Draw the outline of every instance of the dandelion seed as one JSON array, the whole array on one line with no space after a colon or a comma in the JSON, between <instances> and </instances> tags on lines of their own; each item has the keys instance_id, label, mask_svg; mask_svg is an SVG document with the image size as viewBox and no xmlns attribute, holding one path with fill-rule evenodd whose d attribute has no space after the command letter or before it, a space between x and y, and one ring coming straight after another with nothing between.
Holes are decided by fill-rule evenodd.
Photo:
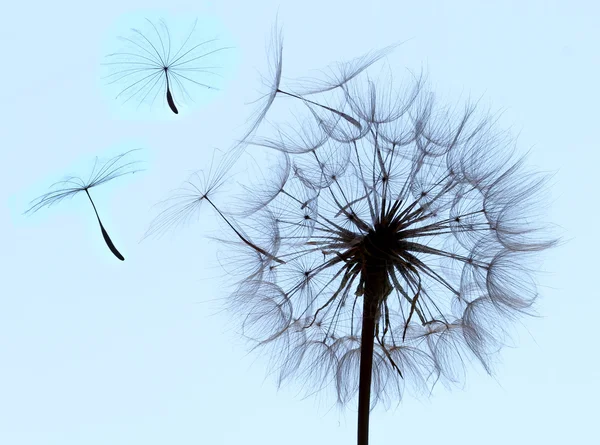
<instances>
[{"instance_id":1,"label":"dandelion seed","mask_svg":"<svg viewBox=\"0 0 600 445\"><path fill-rule=\"evenodd\" d=\"M190 31L179 46L175 44L165 21L161 20L155 23L147 19L146 30L132 29L131 36L118 38L125 44L124 50L106 56L107 60L104 64L111 72L103 78L109 83L122 87L116 97L124 102L134 99L140 104L147 101L153 104L159 94L163 93L170 110L175 114L180 113L177 104L183 100L193 100L185 85L211 90L217 89L210 80L222 76L217 72L222 68L212 61L218 53L231 49L230 47L217 47L217 39L204 40L198 43L196 32L198 21L195 21Z\"/></svg>"},{"instance_id":2,"label":"dandelion seed","mask_svg":"<svg viewBox=\"0 0 600 445\"><path fill-rule=\"evenodd\" d=\"M216 149L213 153L209 169L196 171L191 174L181 187L171 191L169 197L159 202L154 207L161 210L151 223L142 240L149 237L159 237L165 234L169 229L186 225L198 216L198 211L204 202L211 198L225 185L228 173L237 159L233 151L217 158L219 153Z\"/></svg>"},{"instance_id":3,"label":"dandelion seed","mask_svg":"<svg viewBox=\"0 0 600 445\"><path fill-rule=\"evenodd\" d=\"M333 114L359 130L362 129L360 121L346 112L342 111L340 107L336 108L317 102L306 97L308 95L330 91L344 86L355 77L389 53L400 44L394 44L380 50L371 52L355 60L350 64L338 64L338 69L331 68L332 76L329 82L321 82L316 86L306 79L293 85L289 88L285 88L281 85L283 68L283 36L276 20L271 35L271 40L268 46L269 76L262 78L263 84L268 90L261 97L253 102L261 104L251 116L249 128L240 140L240 144L248 142L256 130L260 126L274 102L277 95L284 96L298 100L308 107L315 107ZM295 91L300 88L301 94Z\"/></svg>"},{"instance_id":4,"label":"dandelion seed","mask_svg":"<svg viewBox=\"0 0 600 445\"><path fill-rule=\"evenodd\" d=\"M50 207L62 201L67 198L72 198L84 190L92 205L99 224L103 238L109 249L119 260L124 261L123 255L118 251L104 227L99 216L96 206L91 197L89 190L119 177L129 174L133 174L143 170L135 168L139 161L122 162L125 157L131 153L140 149L134 149L121 154L113 158L102 164L98 164L98 157L96 159L88 180L84 181L81 177L70 176L61 181L57 182L50 186L51 191L31 201L31 205L23 214L32 214L44 207Z\"/></svg>"},{"instance_id":5,"label":"dandelion seed","mask_svg":"<svg viewBox=\"0 0 600 445\"><path fill-rule=\"evenodd\" d=\"M158 203L157 207L162 209L151 223L142 240L151 237L160 237L170 229L179 226L188 224L194 218L199 216L198 212L205 201L225 222L241 241L257 252L277 262L283 262L274 255L266 251L251 241L249 237L243 233L243 230L227 218L223 212L215 205L214 196L225 185L228 173L237 160L238 153L235 149L228 152L219 159L215 159L215 151L208 172L200 171L193 172L181 187L171 192L168 198Z\"/></svg>"}]
</instances>

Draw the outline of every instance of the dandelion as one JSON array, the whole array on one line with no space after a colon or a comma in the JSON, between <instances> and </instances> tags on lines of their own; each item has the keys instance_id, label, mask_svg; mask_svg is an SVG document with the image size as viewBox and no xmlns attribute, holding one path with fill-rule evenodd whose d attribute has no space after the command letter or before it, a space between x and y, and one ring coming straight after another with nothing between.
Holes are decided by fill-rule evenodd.
<instances>
[{"instance_id":1,"label":"dandelion","mask_svg":"<svg viewBox=\"0 0 600 445\"><path fill-rule=\"evenodd\" d=\"M310 111L301 128L279 127L278 137L249 139L249 143L278 150L282 167L273 171L272 182L248 187L246 215L238 221L243 230L270 234L270 240L243 243L245 275L230 298L231 309L240 316L242 333L259 347L270 348L280 384L294 376L310 384L311 391L334 385L339 403L346 404L358 396L358 445L367 445L370 410L380 401L400 400L406 387L431 390L437 382L461 382L468 361L478 361L490 374L495 355L509 339L511 323L523 315L532 314L537 292L529 267L532 255L556 243L542 237L543 226L536 226L537 209L548 178L527 171L522 158L515 158L508 137L494 130L491 117L476 119L475 106L457 110L441 108L419 78L413 88L401 95L390 87L354 76L333 79L329 87L321 85L316 93L341 93L339 113L328 113L301 97L302 105Z\"/></svg>"},{"instance_id":2,"label":"dandelion","mask_svg":"<svg viewBox=\"0 0 600 445\"><path fill-rule=\"evenodd\" d=\"M124 158L138 149L134 149L121 154L113 158L102 164L96 159L88 180L84 181L81 177L69 176L61 181L55 183L50 186L51 191L31 201L30 206L24 213L27 214L32 214L44 207L50 207L62 201L67 198L72 198L84 190L92 205L99 224L103 238L109 249L119 260L124 261L124 257L117 249L109 236L102 223L95 205L91 197L89 190L119 177L129 174L133 174L142 170L135 167L140 161L133 161L123 162Z\"/></svg>"},{"instance_id":3,"label":"dandelion","mask_svg":"<svg viewBox=\"0 0 600 445\"><path fill-rule=\"evenodd\" d=\"M107 55L107 62L102 64L112 70L105 78L109 84L114 84L122 87L116 97L126 102L132 99L138 100L140 104L146 101L154 103L159 94L163 94L170 109L175 114L179 113L177 103L183 99L193 100L185 85L212 90L217 88L211 84L210 78L220 76L217 71L221 68L210 60L214 55L232 48L216 46L217 39L204 40L198 43L195 35L197 24L196 20L187 36L180 45L174 44L169 30L164 20L155 23L147 19L147 30L131 29L132 35L128 37L118 37L126 46L122 51Z\"/></svg>"}]
</instances>

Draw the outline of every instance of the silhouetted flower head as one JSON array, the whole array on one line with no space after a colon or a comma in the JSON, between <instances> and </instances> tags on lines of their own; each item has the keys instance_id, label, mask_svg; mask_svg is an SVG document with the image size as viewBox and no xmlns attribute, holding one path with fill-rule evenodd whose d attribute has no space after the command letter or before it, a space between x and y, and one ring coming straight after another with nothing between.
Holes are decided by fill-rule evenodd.
<instances>
[{"instance_id":1,"label":"silhouetted flower head","mask_svg":"<svg viewBox=\"0 0 600 445\"><path fill-rule=\"evenodd\" d=\"M246 133L199 188L190 183L168 201L172 203L151 224L149 235L187 220L205 200L235 234L235 241L227 240L228 261L223 262L228 272L240 276L228 304L240 320L243 334L259 348L268 348L280 383L294 376L307 384L310 392L333 385L342 404L359 395L358 443L368 443L368 409L379 401L401 400L406 385L429 390L439 381L447 384L464 380L465 364L475 358L491 374L493 358L508 339L512 322L532 312L537 293L530 269L532 255L556 243L544 237L546 227L539 224L541 192L548 178L527 171L523 158L515 157L510 136L494 129L495 120L489 116L478 117L474 105L455 109L440 106L420 75L399 86L392 80L371 79L365 71L394 48L396 44L325 71L324 80L301 79L282 87L283 44L278 28L273 34L273 76ZM245 150L258 152L266 148L275 165L260 161L263 171L242 184L245 193L227 211L210 197L224 184L224 177ZM272 112L284 99L291 106L293 119L285 120L290 113ZM263 122L271 122L273 131L265 136Z\"/></svg>"},{"instance_id":2,"label":"silhouetted flower head","mask_svg":"<svg viewBox=\"0 0 600 445\"><path fill-rule=\"evenodd\" d=\"M492 117L478 118L474 106L454 110L440 106L419 77L409 89L395 90L393 82L378 83L359 74L355 66L369 65L379 54L352 65L342 66L326 81L298 86L294 98L307 111L290 123L277 125L273 136L249 138L248 143L274 149L281 160L277 168L269 171L271 180L247 187L235 220L246 233L242 251L245 275L231 297L231 308L240 316L244 335L272 351L273 365L281 382L293 376L319 389L333 382L340 402L345 404L358 393L361 346L372 342L372 405L379 400L401 400L405 385L430 389L437 381L456 382L463 380L464 364L474 357L489 373L494 356L506 342L512 320L531 312L537 293L529 268L531 255L555 244L543 238L544 226L538 225L540 194L548 177L528 172L522 158L514 157L510 137L495 130Z\"/></svg>"}]
</instances>

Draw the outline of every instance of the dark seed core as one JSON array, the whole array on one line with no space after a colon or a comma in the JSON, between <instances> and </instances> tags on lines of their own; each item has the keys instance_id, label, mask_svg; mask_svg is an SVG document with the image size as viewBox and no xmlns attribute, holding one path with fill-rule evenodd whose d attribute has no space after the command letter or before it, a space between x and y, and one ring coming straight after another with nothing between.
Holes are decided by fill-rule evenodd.
<instances>
[{"instance_id":1,"label":"dark seed core","mask_svg":"<svg viewBox=\"0 0 600 445\"><path fill-rule=\"evenodd\" d=\"M388 259L390 254L398 249L399 245L399 240L395 229L386 224L376 224L373 230L371 229L364 239L364 249L367 256L373 259L382 260Z\"/></svg>"}]
</instances>

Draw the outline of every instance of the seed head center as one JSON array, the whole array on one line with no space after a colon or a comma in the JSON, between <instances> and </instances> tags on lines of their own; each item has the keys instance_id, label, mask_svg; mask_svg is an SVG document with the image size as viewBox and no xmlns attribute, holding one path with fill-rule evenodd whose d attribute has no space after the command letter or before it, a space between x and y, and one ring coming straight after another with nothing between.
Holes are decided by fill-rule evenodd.
<instances>
[{"instance_id":1,"label":"seed head center","mask_svg":"<svg viewBox=\"0 0 600 445\"><path fill-rule=\"evenodd\" d=\"M399 240L397 232L388 224L377 223L367 234L364 239L364 252L368 262L380 263L390 259L390 257L399 248Z\"/></svg>"}]
</instances>

